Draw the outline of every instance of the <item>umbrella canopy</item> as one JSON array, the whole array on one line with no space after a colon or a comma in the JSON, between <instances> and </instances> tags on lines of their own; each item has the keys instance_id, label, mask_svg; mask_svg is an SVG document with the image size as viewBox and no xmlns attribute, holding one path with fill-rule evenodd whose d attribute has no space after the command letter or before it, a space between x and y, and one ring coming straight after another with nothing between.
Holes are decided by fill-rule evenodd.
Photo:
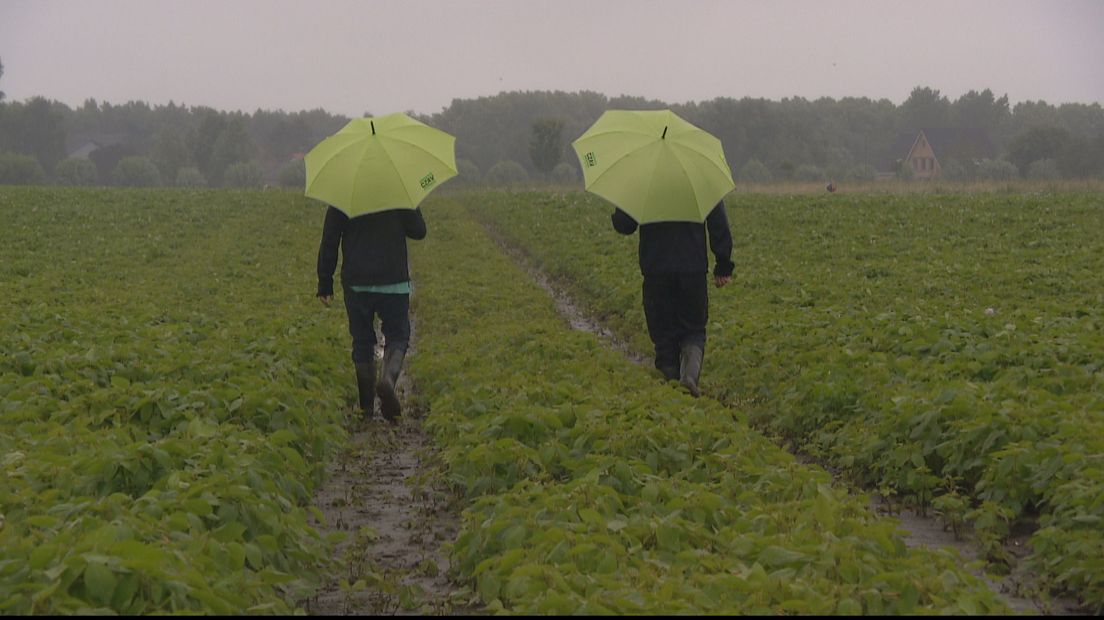
<instances>
[{"instance_id":1,"label":"umbrella canopy","mask_svg":"<svg viewBox=\"0 0 1104 620\"><path fill-rule=\"evenodd\" d=\"M455 137L428 126L402 113L380 117L354 119L338 132L319 143L305 156L306 172L306 196L321 200L340 209L349 217L398 208L414 209L430 191L457 174L454 150Z\"/></svg>"},{"instance_id":2,"label":"umbrella canopy","mask_svg":"<svg viewBox=\"0 0 1104 620\"><path fill-rule=\"evenodd\" d=\"M587 190L606 199L630 215L640 224L665 221L685 221L702 222L718 202L735 187L719 139L685 121L669 110L653 111L608 110L572 145L580 160Z\"/></svg>"}]
</instances>

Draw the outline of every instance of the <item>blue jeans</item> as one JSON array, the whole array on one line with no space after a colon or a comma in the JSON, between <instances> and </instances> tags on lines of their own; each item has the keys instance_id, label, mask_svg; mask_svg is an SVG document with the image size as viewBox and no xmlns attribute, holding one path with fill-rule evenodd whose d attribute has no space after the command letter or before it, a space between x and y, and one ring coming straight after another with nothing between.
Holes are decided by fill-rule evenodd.
<instances>
[{"instance_id":1,"label":"blue jeans","mask_svg":"<svg viewBox=\"0 0 1104 620\"><path fill-rule=\"evenodd\" d=\"M349 321L349 328L352 339L352 358L355 363L366 363L372 360L375 353L376 337L374 322L377 314L381 321L381 328L385 341L386 349L399 348L406 350L410 338L409 305L409 295L384 293L356 292L346 288L344 292L344 299Z\"/></svg>"}]
</instances>

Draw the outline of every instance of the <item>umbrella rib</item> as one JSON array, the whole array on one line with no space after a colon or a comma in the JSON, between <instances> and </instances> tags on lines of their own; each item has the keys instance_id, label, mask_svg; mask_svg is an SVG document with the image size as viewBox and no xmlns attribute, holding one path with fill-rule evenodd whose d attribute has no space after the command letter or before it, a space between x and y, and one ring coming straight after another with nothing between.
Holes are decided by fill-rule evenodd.
<instances>
[{"instance_id":1,"label":"umbrella rib","mask_svg":"<svg viewBox=\"0 0 1104 620\"><path fill-rule=\"evenodd\" d=\"M685 165L681 160L681 157L677 154L673 148L669 152L672 158L678 161L680 165L675 167L681 174L694 197L695 204L700 212L700 208L701 203L697 188L692 181Z\"/></svg>"},{"instance_id":2,"label":"umbrella rib","mask_svg":"<svg viewBox=\"0 0 1104 620\"><path fill-rule=\"evenodd\" d=\"M363 151L367 147L354 141L346 145L339 147L335 153L335 154L327 158L325 162L319 167L318 172L315 174L314 181L321 177L324 170L332 163L338 159L337 155L345 152L349 149L359 147L357 146L363 147L360 155L363 155Z\"/></svg>"},{"instance_id":3,"label":"umbrella rib","mask_svg":"<svg viewBox=\"0 0 1104 620\"><path fill-rule=\"evenodd\" d=\"M701 159L714 163L712 159L702 154L695 149L687 149L688 153ZM700 197L696 188L693 183L690 182L688 173L686 174L686 178L694 193L695 199L700 206ZM683 154L673 150L672 155L681 161ZM719 166L715 167L724 174L727 179L730 173ZM683 172L685 173L687 169L685 165L682 168ZM711 208L713 205L706 205Z\"/></svg>"},{"instance_id":4,"label":"umbrella rib","mask_svg":"<svg viewBox=\"0 0 1104 620\"><path fill-rule=\"evenodd\" d=\"M706 162L719 172L727 177L731 175L731 172L721 165L718 161L696 149L688 148L683 144L677 144L682 150L675 149L673 152L681 161L683 157L693 157Z\"/></svg>"},{"instance_id":5,"label":"umbrella rib","mask_svg":"<svg viewBox=\"0 0 1104 620\"><path fill-rule=\"evenodd\" d=\"M619 166L636 156L642 155L641 150L643 149L638 149L637 151L619 159L602 173L595 181L596 184L601 178L611 174ZM655 180L655 174L653 173L648 175L648 184L647 189L644 195L650 194L652 185ZM654 173L655 163L653 154L652 170ZM619 209L621 206L614 203ZM645 147L650 146L654 146L650 144Z\"/></svg>"},{"instance_id":6,"label":"umbrella rib","mask_svg":"<svg viewBox=\"0 0 1104 620\"><path fill-rule=\"evenodd\" d=\"M735 184L732 180L732 172L728 167L728 161L725 160L723 164L719 161L711 157L707 156L697 149L687 149L687 154L691 157L697 158L708 162L718 173L722 174L725 180L732 184L732 189L735 189Z\"/></svg>"},{"instance_id":7,"label":"umbrella rib","mask_svg":"<svg viewBox=\"0 0 1104 620\"><path fill-rule=\"evenodd\" d=\"M681 173L686 183L694 197L695 204L700 212L700 202L697 190L691 181L685 167L681 166L672 166ZM679 160L678 155L671 149L666 149L657 154L657 160L660 155L667 154L672 159ZM654 172L649 175L648 194L651 194L651 188L657 175ZM654 166L658 167L658 160ZM678 164L683 164L680 160ZM670 146L668 144L663 146Z\"/></svg>"},{"instance_id":8,"label":"umbrella rib","mask_svg":"<svg viewBox=\"0 0 1104 620\"><path fill-rule=\"evenodd\" d=\"M696 148L692 145L684 142L673 142L673 144L694 154L708 162L718 170L730 176L731 171L720 165L719 162L709 155ZM723 146L721 152L723 157Z\"/></svg>"},{"instance_id":9,"label":"umbrella rib","mask_svg":"<svg viewBox=\"0 0 1104 620\"><path fill-rule=\"evenodd\" d=\"M406 195L409 202L412 203L412 208L418 206L414 202L409 190L402 176L394 162L387 152L388 157L386 157L387 162L389 163L394 171L399 183ZM382 149L383 145L381 143L381 148L386 154L386 149Z\"/></svg>"},{"instance_id":10,"label":"umbrella rib","mask_svg":"<svg viewBox=\"0 0 1104 620\"><path fill-rule=\"evenodd\" d=\"M432 152L426 149L424 149L413 143L398 138L393 136L384 136L380 139L385 138L390 139L412 147L417 148L435 160L439 162L447 169L452 170L448 163L440 158Z\"/></svg>"}]
</instances>

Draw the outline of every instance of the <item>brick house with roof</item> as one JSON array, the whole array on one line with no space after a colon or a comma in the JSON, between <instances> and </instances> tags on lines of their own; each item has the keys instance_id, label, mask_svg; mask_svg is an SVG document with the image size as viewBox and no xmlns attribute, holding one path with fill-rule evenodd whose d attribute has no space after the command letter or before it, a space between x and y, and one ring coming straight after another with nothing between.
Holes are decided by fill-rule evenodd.
<instances>
[{"instance_id":1,"label":"brick house with roof","mask_svg":"<svg viewBox=\"0 0 1104 620\"><path fill-rule=\"evenodd\" d=\"M986 130L974 128L925 128L913 133L900 133L890 151L890 160L886 163L880 176L891 176L903 165L912 169L913 179L931 179L938 178L944 166L954 160L964 165L977 163L984 159L992 159L996 152Z\"/></svg>"}]
</instances>

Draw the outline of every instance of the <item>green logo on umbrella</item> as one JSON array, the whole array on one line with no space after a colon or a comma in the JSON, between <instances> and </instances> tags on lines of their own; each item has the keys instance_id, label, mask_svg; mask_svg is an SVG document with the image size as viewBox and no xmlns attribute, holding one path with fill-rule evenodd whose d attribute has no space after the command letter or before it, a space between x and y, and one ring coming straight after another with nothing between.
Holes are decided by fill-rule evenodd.
<instances>
[{"instance_id":1,"label":"green logo on umbrella","mask_svg":"<svg viewBox=\"0 0 1104 620\"><path fill-rule=\"evenodd\" d=\"M593 167L597 165L595 152L591 151L592 152L587 152L584 156L585 162L588 167Z\"/></svg>"},{"instance_id":2,"label":"green logo on umbrella","mask_svg":"<svg viewBox=\"0 0 1104 620\"><path fill-rule=\"evenodd\" d=\"M420 179L420 185L422 189L425 189L431 185L435 182L435 175L431 172L425 176Z\"/></svg>"}]
</instances>

